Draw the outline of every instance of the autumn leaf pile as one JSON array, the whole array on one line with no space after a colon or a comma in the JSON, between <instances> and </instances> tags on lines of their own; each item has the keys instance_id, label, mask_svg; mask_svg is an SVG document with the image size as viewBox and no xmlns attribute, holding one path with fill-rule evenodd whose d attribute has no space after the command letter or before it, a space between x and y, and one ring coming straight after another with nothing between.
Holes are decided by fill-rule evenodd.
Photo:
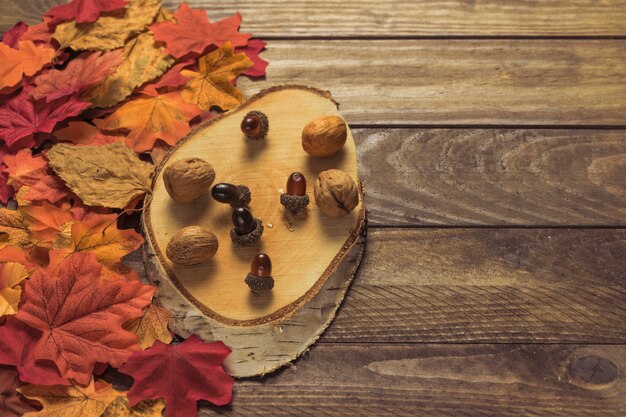
<instances>
[{"instance_id":1,"label":"autumn leaf pile","mask_svg":"<svg viewBox=\"0 0 626 417\"><path fill-rule=\"evenodd\" d=\"M0 290L0 416L83 417L160 416L164 408L166 416L195 416L198 399L208 400L218 405L230 403L233 380L221 367L230 350L221 343L206 343L194 336L177 345L171 345L172 336L167 327L169 312L151 303L155 288L141 282L137 273L123 263L123 258L143 245L143 236L132 228L121 228L120 217L141 208L141 199L149 189L153 168L170 148L200 122L239 105L245 99L235 84L238 76L263 77L267 63L258 56L266 44L239 30L242 17L238 14L212 23L205 12L183 4L175 11L164 9L159 0L74 0L46 11L40 24L29 26L20 22L3 35L0 50L0 202ZM100 376L112 367L135 378L129 392L117 390ZM116 171L116 161L130 161L134 169Z\"/></svg>"}]
</instances>

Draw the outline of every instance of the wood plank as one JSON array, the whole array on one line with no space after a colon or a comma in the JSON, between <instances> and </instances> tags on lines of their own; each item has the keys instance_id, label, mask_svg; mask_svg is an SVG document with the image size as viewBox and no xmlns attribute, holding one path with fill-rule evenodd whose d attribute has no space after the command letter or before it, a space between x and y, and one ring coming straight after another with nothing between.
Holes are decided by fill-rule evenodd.
<instances>
[{"instance_id":1,"label":"wood plank","mask_svg":"<svg viewBox=\"0 0 626 417\"><path fill-rule=\"evenodd\" d=\"M555 343L626 343L626 230L578 229L372 229L368 233L365 255L359 272L335 320L321 339L325 342L450 342L495 343L530 342Z\"/></svg>"},{"instance_id":2,"label":"wood plank","mask_svg":"<svg viewBox=\"0 0 626 417\"><path fill-rule=\"evenodd\" d=\"M335 320L322 337L320 342L363 343L414 342L475 343L626 343L626 230L596 229L392 229L369 229L364 258L359 271ZM137 252L127 259L128 264L143 272L142 256Z\"/></svg>"},{"instance_id":3,"label":"wood plank","mask_svg":"<svg viewBox=\"0 0 626 417\"><path fill-rule=\"evenodd\" d=\"M206 8L212 20L218 20L239 10L244 18L243 30L265 37L368 37L490 36L626 36L626 1L562 0L546 2L522 2L515 0L494 0L477 2L472 0L451 0L417 1L407 0L388 2L373 0L342 1L338 0L295 0L287 2L268 0L227 0L218 2L206 0L187 0L190 6ZM0 31L4 31L18 20L23 20L29 23L37 22L44 11L65 0L3 0L0 6ZM176 8L181 1L165 1L164 6Z\"/></svg>"},{"instance_id":4,"label":"wood plank","mask_svg":"<svg viewBox=\"0 0 626 417\"><path fill-rule=\"evenodd\" d=\"M267 82L254 82L243 78L239 84L248 95L275 84L303 84L330 90L350 123L386 125L597 125L626 125L626 42L618 40L422 40L387 41L354 40L350 41L272 41L264 56L269 62Z\"/></svg>"},{"instance_id":5,"label":"wood plank","mask_svg":"<svg viewBox=\"0 0 626 417\"><path fill-rule=\"evenodd\" d=\"M626 346L556 345L383 345L374 346L334 345L316 345L306 357L296 362L295 366L263 380L243 380L235 384L233 404L227 407L204 406L199 416L225 415L232 416L412 416L549 416L584 417L593 416L611 417L623 416L626 408Z\"/></svg>"},{"instance_id":6,"label":"wood plank","mask_svg":"<svg viewBox=\"0 0 626 417\"><path fill-rule=\"evenodd\" d=\"M539 130L449 129L359 129L354 131L359 157L359 172L365 184L366 204L371 225L626 225L626 132L618 130Z\"/></svg>"}]
</instances>

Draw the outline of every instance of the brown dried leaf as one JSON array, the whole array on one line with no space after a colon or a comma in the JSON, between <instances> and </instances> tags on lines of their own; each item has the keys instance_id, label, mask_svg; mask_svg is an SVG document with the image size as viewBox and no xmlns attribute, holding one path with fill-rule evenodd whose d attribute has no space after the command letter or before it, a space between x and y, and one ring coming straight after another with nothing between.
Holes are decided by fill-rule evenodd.
<instances>
[{"instance_id":1,"label":"brown dried leaf","mask_svg":"<svg viewBox=\"0 0 626 417\"><path fill-rule=\"evenodd\" d=\"M25 225L23 216L21 212L3 208L0 208L0 249L8 245L22 247L26 247L31 246L29 234L27 226Z\"/></svg>"},{"instance_id":2,"label":"brown dried leaf","mask_svg":"<svg viewBox=\"0 0 626 417\"><path fill-rule=\"evenodd\" d=\"M226 111L232 109L243 102L245 96L231 83L235 78L254 65L252 61L243 53L236 54L230 42L226 42L222 47L209 53L199 59L199 72L187 70L180 71L182 75L190 79L183 88L182 95L187 102L195 104L203 110L208 110L213 106L217 106Z\"/></svg>"},{"instance_id":3,"label":"brown dried leaf","mask_svg":"<svg viewBox=\"0 0 626 417\"><path fill-rule=\"evenodd\" d=\"M79 147L63 144L57 144L47 152L50 165L69 187L75 193L88 205L116 208L123 208L134 198L146 192L150 192L154 168L151 164L141 161L133 151L120 141L109 144L96 146L83 146Z\"/></svg>"},{"instance_id":4,"label":"brown dried leaf","mask_svg":"<svg viewBox=\"0 0 626 417\"><path fill-rule=\"evenodd\" d=\"M68 46L75 50L110 50L123 47L127 41L145 31L147 26L154 21L160 9L161 0L131 0L123 12L101 17L94 23L84 24L78 24L72 21L58 25L53 36L60 44L62 49Z\"/></svg>"},{"instance_id":5,"label":"brown dried leaf","mask_svg":"<svg viewBox=\"0 0 626 417\"><path fill-rule=\"evenodd\" d=\"M152 346L157 339L169 345L172 340L172 336L168 329L168 325L171 315L169 311L153 304L151 304L144 309L142 316L128 321L124 323L123 328L137 335L139 339L138 344L144 350Z\"/></svg>"},{"instance_id":6,"label":"brown dried leaf","mask_svg":"<svg viewBox=\"0 0 626 417\"><path fill-rule=\"evenodd\" d=\"M107 77L102 83L82 97L99 107L110 107L124 100L132 93L135 88L152 80L163 74L175 60L172 56L163 53L164 48L156 45L153 36L150 32L146 32L133 39L126 44L123 54L123 63L117 68L116 72Z\"/></svg>"}]
</instances>

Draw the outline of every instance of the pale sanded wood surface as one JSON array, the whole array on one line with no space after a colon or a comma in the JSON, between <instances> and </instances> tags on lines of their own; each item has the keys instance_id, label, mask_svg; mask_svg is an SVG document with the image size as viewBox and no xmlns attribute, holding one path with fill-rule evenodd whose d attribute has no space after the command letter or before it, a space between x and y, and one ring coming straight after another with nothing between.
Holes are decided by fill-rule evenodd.
<instances>
[{"instance_id":1,"label":"pale sanded wood surface","mask_svg":"<svg viewBox=\"0 0 626 417\"><path fill-rule=\"evenodd\" d=\"M287 87L266 92L249 100L240 107L196 130L180 142L157 169L151 199L145 210L146 233L169 278L202 310L219 321L235 325L256 324L279 319L293 311L292 303L300 305L314 295L341 261L342 251L346 251L355 239L355 231L361 228L363 212L361 204L341 219L332 219L318 210L313 193L313 185L320 172L331 168L341 170L358 182L355 144L350 132L342 150L329 158L313 158L301 148L301 131L311 120L328 115L340 115L334 102L321 91ZM192 157L202 158L212 165L216 173L216 183L222 182L247 185L253 195L249 209L265 226L259 243L246 247L233 243L230 237L232 226L232 207L215 201L208 192L192 203L182 204L173 200L166 191L162 173L176 161ZM171 238L178 230L191 225L203 225L218 237L219 250L211 261L191 266L177 265L167 258L165 250ZM267 253L272 260L272 271L275 283L273 290L260 295L253 295L244 281L253 258L259 252ZM308 180L307 193L312 201L304 212L295 214L285 209L280 203L280 194L285 192L287 178L293 171L301 171ZM254 141L245 138L240 129L241 120L252 110L263 112L271 123L266 139Z\"/></svg>"},{"instance_id":2,"label":"pale sanded wood surface","mask_svg":"<svg viewBox=\"0 0 626 417\"><path fill-rule=\"evenodd\" d=\"M365 183L369 224L409 226L420 225L592 225L626 225L626 133L621 130L469 129L359 129L354 132L358 147L360 175Z\"/></svg>"},{"instance_id":3,"label":"pale sanded wood surface","mask_svg":"<svg viewBox=\"0 0 626 417\"><path fill-rule=\"evenodd\" d=\"M172 330L184 336L196 333L204 340L226 340L233 353L227 358L226 369L234 376L262 375L290 362L316 340L332 319L356 271L363 251L365 220L362 200L355 210L340 219L329 218L317 208L312 186L320 172L332 168L341 170L358 181L355 144L350 131L343 149L331 157L311 158L301 147L301 131L311 121L322 116L339 115L336 104L328 93L303 87L278 87L251 98L239 107L201 126L177 144L157 168L151 199L144 210L145 254L148 277L158 288L157 301L173 313ZM208 193L190 204L181 204L170 198L164 186L163 173L174 162L191 157L203 158L212 165L216 173L216 181L247 185L252 193L250 208L254 216L262 220L265 230L259 242L249 247L243 247L232 242L230 236L232 207L214 201ZM201 225L213 231L219 242L219 250L211 261L192 266L177 265L167 258L165 250L171 237L180 229L192 225ZM307 193L312 200L307 209L297 214L288 211L279 202L288 176L295 171L301 171L308 180ZM276 283L271 291L256 295L251 292L244 280L250 269L250 261L259 252L267 253L272 258L272 274ZM264 112L270 122L266 138L254 141L245 138L240 129L241 120L251 110Z\"/></svg>"},{"instance_id":4,"label":"pale sanded wood surface","mask_svg":"<svg viewBox=\"0 0 626 417\"><path fill-rule=\"evenodd\" d=\"M349 1L333 0L297 0L286 2L267 0L228 0L219 2L206 0L186 0L193 7L207 8L211 20L217 20L238 11L244 16L243 30L265 37L352 37L469 36L626 36L626 2L620 1L577 0L537 1L500 0L481 1L465 0L447 0L423 1L405 0L389 2L370 0L353 0ZM60 4L64 0L3 0L0 6L0 31L4 31L19 19L33 24L39 20L41 13L53 5ZM177 8L181 1L165 1L164 5L171 8Z\"/></svg>"},{"instance_id":5,"label":"pale sanded wood surface","mask_svg":"<svg viewBox=\"0 0 626 417\"><path fill-rule=\"evenodd\" d=\"M618 40L362 40L336 41L273 41L264 55L271 62L266 81L272 84L299 83L331 90L347 120L352 124L386 125L442 124L465 125L626 125L626 42ZM264 88L264 83L242 80L239 84L248 95Z\"/></svg>"}]
</instances>

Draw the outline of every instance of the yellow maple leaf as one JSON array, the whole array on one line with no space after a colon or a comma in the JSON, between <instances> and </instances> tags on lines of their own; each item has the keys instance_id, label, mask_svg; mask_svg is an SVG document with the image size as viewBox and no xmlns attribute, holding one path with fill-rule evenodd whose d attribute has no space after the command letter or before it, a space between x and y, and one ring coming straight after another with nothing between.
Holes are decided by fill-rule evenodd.
<instances>
[{"instance_id":1,"label":"yellow maple leaf","mask_svg":"<svg viewBox=\"0 0 626 417\"><path fill-rule=\"evenodd\" d=\"M127 145L137 152L145 152L153 148L157 139L161 139L169 145L173 145L191 130L189 124L190 120L202 112L196 105L185 102L178 91L154 96L142 96L125 103L105 119L99 127L104 130L128 129L130 132L126 140Z\"/></svg>"},{"instance_id":2,"label":"yellow maple leaf","mask_svg":"<svg viewBox=\"0 0 626 417\"><path fill-rule=\"evenodd\" d=\"M75 50L110 50L123 47L127 41L146 31L148 26L154 21L160 9L161 0L131 0L123 12L100 17L95 23L82 23L78 24L74 21L63 23L57 26L53 38L59 42L62 50L68 46Z\"/></svg>"},{"instance_id":3,"label":"yellow maple leaf","mask_svg":"<svg viewBox=\"0 0 626 417\"><path fill-rule=\"evenodd\" d=\"M230 82L255 64L243 53L235 54L231 42L226 42L222 47L204 56L199 59L199 72L187 70L180 71L182 75L190 79L183 88L182 93L183 97L187 102L195 104L203 110L207 110L214 106L219 107L223 110L228 110L237 106L244 100L243 94Z\"/></svg>"},{"instance_id":4,"label":"yellow maple leaf","mask_svg":"<svg viewBox=\"0 0 626 417\"><path fill-rule=\"evenodd\" d=\"M27 385L18 389L21 394L28 398L38 401L42 404L43 409L39 411L26 413L23 417L100 417L107 407L117 399L120 394L111 385L105 382L101 381L94 383L93 379L87 387L82 387L78 385L68 386L55 385L51 386Z\"/></svg>"},{"instance_id":5,"label":"yellow maple leaf","mask_svg":"<svg viewBox=\"0 0 626 417\"><path fill-rule=\"evenodd\" d=\"M125 393L119 393L125 395L119 395L115 401L106 409L102 415L102 417L161 417L165 404L164 400L161 399L157 400L145 400L132 407L129 407L128 399Z\"/></svg>"},{"instance_id":6,"label":"yellow maple leaf","mask_svg":"<svg viewBox=\"0 0 626 417\"><path fill-rule=\"evenodd\" d=\"M124 256L139 248L143 242L143 237L132 229L121 230L117 228L115 223L117 218L116 214L104 215L94 213L85 217L82 222L77 222L72 225L72 243L68 253L81 252L87 252L94 253L98 262L106 266L113 266L119 263Z\"/></svg>"},{"instance_id":7,"label":"yellow maple leaf","mask_svg":"<svg viewBox=\"0 0 626 417\"><path fill-rule=\"evenodd\" d=\"M113 74L109 75L104 81L82 97L98 107L110 107L126 99L133 91L137 87L153 80L164 73L175 60L172 56L163 52L164 48L155 44L154 38L151 32L146 32L131 40L125 45L123 55L124 61Z\"/></svg>"},{"instance_id":8,"label":"yellow maple leaf","mask_svg":"<svg viewBox=\"0 0 626 417\"><path fill-rule=\"evenodd\" d=\"M144 350L152 346L157 339L164 343L169 344L172 340L172 336L168 329L169 320L171 316L169 311L153 304L151 304L144 309L142 316L128 321L124 323L123 328L137 335L139 339L138 344Z\"/></svg>"},{"instance_id":9,"label":"yellow maple leaf","mask_svg":"<svg viewBox=\"0 0 626 417\"><path fill-rule=\"evenodd\" d=\"M22 264L15 262L9 262L0 265L0 316L16 314L19 305L21 294L21 288L19 284L28 276L28 273Z\"/></svg>"},{"instance_id":10,"label":"yellow maple leaf","mask_svg":"<svg viewBox=\"0 0 626 417\"><path fill-rule=\"evenodd\" d=\"M55 50L49 47L40 45L36 45L31 41L20 41L18 45L18 49L14 49L4 43L0 43L0 62L3 62L0 66L0 90L6 87L10 87L14 86L21 80L24 75L29 76L33 75L43 68L43 66L51 62L55 54Z\"/></svg>"}]
</instances>

